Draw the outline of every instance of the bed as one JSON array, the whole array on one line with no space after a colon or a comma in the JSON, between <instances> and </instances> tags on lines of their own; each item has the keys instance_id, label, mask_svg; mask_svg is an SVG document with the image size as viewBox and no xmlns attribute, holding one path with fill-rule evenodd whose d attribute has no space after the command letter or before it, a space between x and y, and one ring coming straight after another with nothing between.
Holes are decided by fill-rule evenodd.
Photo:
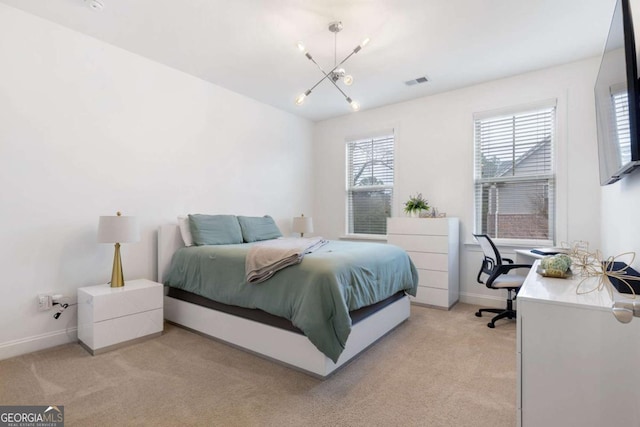
<instances>
[{"instance_id":1,"label":"bed","mask_svg":"<svg viewBox=\"0 0 640 427\"><path fill-rule=\"evenodd\" d=\"M370 244L367 259L353 259L368 282L381 288L372 295L362 295L358 289L325 282L307 271L312 265L320 265L323 271L328 264L334 265L336 257L353 258L354 247L344 242L331 242L325 247L305 257L302 263L283 270L264 283L256 284L243 283L243 254L249 244L212 247L185 247L176 224L161 226L158 236L158 280L168 285L165 300L165 319L174 323L291 366L321 378L325 378L409 317L409 300L406 292L414 294L417 284L417 274L406 253L406 267L383 280L386 258L400 256L386 245ZM338 279L330 278L330 282L350 281L351 271L338 269ZM306 300L320 288L332 289L310 303ZM207 266L216 263L226 266L223 274ZM313 281L305 282L301 275L315 276ZM270 299L275 300L276 308L270 306ZM320 322L323 328L312 330ZM194 281L193 270L198 270ZM173 270L170 264L175 256Z\"/></svg>"}]
</instances>

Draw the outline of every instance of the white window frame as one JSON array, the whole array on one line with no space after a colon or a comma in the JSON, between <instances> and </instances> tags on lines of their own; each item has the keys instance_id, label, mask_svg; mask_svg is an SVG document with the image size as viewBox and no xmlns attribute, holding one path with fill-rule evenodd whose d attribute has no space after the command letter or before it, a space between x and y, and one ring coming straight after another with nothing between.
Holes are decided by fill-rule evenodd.
<instances>
[{"instance_id":1,"label":"white window frame","mask_svg":"<svg viewBox=\"0 0 640 427\"><path fill-rule=\"evenodd\" d=\"M491 238L498 244L504 246L550 246L555 244L559 237L558 231L556 224L559 212L563 208L558 205L558 192L560 191L556 167L556 152L559 138L557 126L558 116L557 99L550 99L533 104L473 114L474 133L474 201L473 205L474 211L474 233L482 233L482 218L479 206L481 195L481 184L497 182L538 181L548 180L553 196L549 203L549 221L548 225L551 239L501 238ZM541 110L553 110L552 123L552 130L550 168L548 173L526 176L518 176L510 178L482 178L480 150L478 136L476 131L478 121L484 121L512 117Z\"/></svg>"},{"instance_id":2,"label":"white window frame","mask_svg":"<svg viewBox=\"0 0 640 427\"><path fill-rule=\"evenodd\" d=\"M366 191L391 190L390 210L391 209L389 218L393 216L394 202L395 171L397 162L396 146L397 140L397 136L394 129L380 131L361 135L346 137L345 142L345 236L358 239L386 240L386 233L382 234L372 234L358 233L349 230L352 222L350 208L350 193L356 189L355 191ZM392 138L393 150L393 184L361 186L351 186L351 171L349 148L351 143L362 142L368 140L387 140Z\"/></svg>"}]
</instances>

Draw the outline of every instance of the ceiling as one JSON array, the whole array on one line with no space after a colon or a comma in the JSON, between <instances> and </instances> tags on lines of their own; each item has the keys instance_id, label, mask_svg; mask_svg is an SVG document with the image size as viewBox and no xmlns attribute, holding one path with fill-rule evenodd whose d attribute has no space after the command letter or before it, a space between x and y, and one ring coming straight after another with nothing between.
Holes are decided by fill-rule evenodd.
<instances>
[{"instance_id":1,"label":"ceiling","mask_svg":"<svg viewBox=\"0 0 640 427\"><path fill-rule=\"evenodd\" d=\"M295 46L301 40L325 72L334 67L334 34L328 31L329 22L341 20L345 28L337 35L338 60L350 53L365 37L372 41L343 65L354 78L353 86L341 86L350 97L359 102L364 110L594 56L599 56L604 46L615 0L190 0L102 0L103 11L94 11L82 0L0 0L5 4L33 14L276 107L315 121L352 113L349 104L329 81L322 82L300 107L294 104L294 99L322 78L322 74ZM429 83L407 86L404 82L422 76L429 77Z\"/></svg>"}]
</instances>

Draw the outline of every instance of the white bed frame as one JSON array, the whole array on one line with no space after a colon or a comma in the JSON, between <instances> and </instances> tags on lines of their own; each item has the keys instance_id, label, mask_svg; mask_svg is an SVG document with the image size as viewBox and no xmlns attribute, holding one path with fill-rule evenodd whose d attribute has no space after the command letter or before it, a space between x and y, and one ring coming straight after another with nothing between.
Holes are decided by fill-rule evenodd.
<instances>
[{"instance_id":1,"label":"white bed frame","mask_svg":"<svg viewBox=\"0 0 640 427\"><path fill-rule=\"evenodd\" d=\"M357 323L353 326L344 350L336 364L321 352L303 335L225 313L173 298L165 295L164 300L164 318L171 322L250 351L262 356L288 365L320 378L325 378L345 364L400 324L409 318L410 310L409 298L405 296ZM169 266L173 253L179 248L184 246L177 223L161 226L158 233L158 278L161 283Z\"/></svg>"}]
</instances>

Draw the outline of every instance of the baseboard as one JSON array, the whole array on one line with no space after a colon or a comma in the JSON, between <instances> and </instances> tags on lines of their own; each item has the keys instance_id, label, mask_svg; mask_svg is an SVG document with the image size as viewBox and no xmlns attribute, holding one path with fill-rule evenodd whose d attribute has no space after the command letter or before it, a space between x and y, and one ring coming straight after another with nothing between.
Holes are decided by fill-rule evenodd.
<instances>
[{"instance_id":1,"label":"baseboard","mask_svg":"<svg viewBox=\"0 0 640 427\"><path fill-rule=\"evenodd\" d=\"M0 360L6 359L25 354L77 341L77 327L73 327L65 329L11 341L4 343L0 343Z\"/></svg>"},{"instance_id":2,"label":"baseboard","mask_svg":"<svg viewBox=\"0 0 640 427\"><path fill-rule=\"evenodd\" d=\"M460 292L459 297L460 302L476 305L489 308L503 308L506 303L506 292L503 296L501 292L496 292L496 296L490 296L482 294L468 293L464 292Z\"/></svg>"}]
</instances>

